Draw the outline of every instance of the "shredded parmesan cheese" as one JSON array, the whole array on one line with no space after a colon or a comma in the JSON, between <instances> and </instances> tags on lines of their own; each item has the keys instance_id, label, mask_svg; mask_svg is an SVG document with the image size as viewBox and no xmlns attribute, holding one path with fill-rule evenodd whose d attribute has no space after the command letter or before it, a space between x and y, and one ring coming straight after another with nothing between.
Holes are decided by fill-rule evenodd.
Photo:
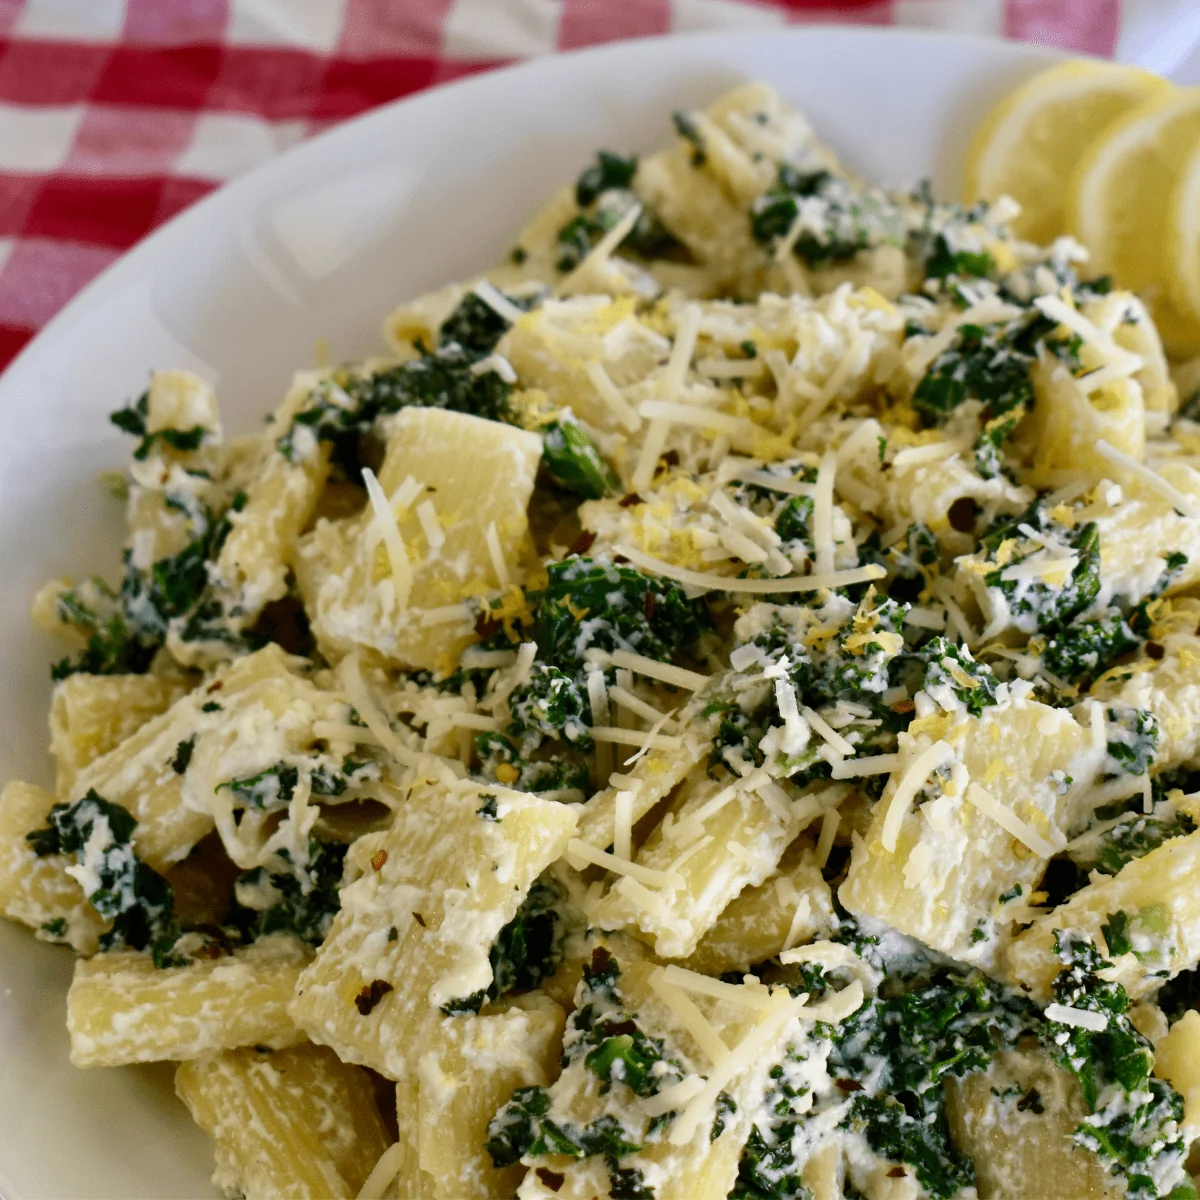
<instances>
[{"instance_id":1,"label":"shredded parmesan cheese","mask_svg":"<svg viewBox=\"0 0 1200 1200\"><path fill-rule=\"evenodd\" d=\"M816 732L843 757L852 757L855 752L854 746L838 733L813 709L803 705L801 712L812 728Z\"/></svg>"},{"instance_id":2,"label":"shredded parmesan cheese","mask_svg":"<svg viewBox=\"0 0 1200 1200\"><path fill-rule=\"evenodd\" d=\"M840 780L882 774L889 774L898 768L900 755L892 753L859 758L848 762L843 761L834 763L832 767L832 778Z\"/></svg>"},{"instance_id":3,"label":"shredded parmesan cheese","mask_svg":"<svg viewBox=\"0 0 1200 1200\"><path fill-rule=\"evenodd\" d=\"M1045 1009L1045 1015L1049 1020L1096 1032L1101 1032L1108 1028L1108 1019L1103 1013L1080 1009L1051 1002Z\"/></svg>"},{"instance_id":4,"label":"shredded parmesan cheese","mask_svg":"<svg viewBox=\"0 0 1200 1200\"><path fill-rule=\"evenodd\" d=\"M648 887L671 889L680 889L685 886L685 881L677 873L663 871L641 865L601 850L579 839L573 838L568 842L567 853L568 859L578 863L600 866L616 874L628 877Z\"/></svg>"},{"instance_id":5,"label":"shredded parmesan cheese","mask_svg":"<svg viewBox=\"0 0 1200 1200\"><path fill-rule=\"evenodd\" d=\"M392 728L386 717L371 695L361 672L359 654L356 649L346 656L339 665L339 674L348 699L375 738L398 761L409 766L417 766L421 757L406 745Z\"/></svg>"},{"instance_id":6,"label":"shredded parmesan cheese","mask_svg":"<svg viewBox=\"0 0 1200 1200\"><path fill-rule=\"evenodd\" d=\"M643 569L703 591L721 591L750 594L780 594L842 588L854 584L873 581L886 576L886 569L877 563L826 574L817 573L807 576L776 578L743 579L698 572L667 563L627 546L616 546L615 551Z\"/></svg>"},{"instance_id":7,"label":"shredded parmesan cheese","mask_svg":"<svg viewBox=\"0 0 1200 1200\"><path fill-rule=\"evenodd\" d=\"M412 584L412 569L392 504L388 500L375 474L368 466L361 472L373 513L372 526L384 543L391 568L397 611L404 611L408 606Z\"/></svg>"},{"instance_id":8,"label":"shredded parmesan cheese","mask_svg":"<svg viewBox=\"0 0 1200 1200\"><path fill-rule=\"evenodd\" d=\"M524 311L507 299L496 287L486 280L480 280L474 286L472 290L475 295L510 325L514 325L526 315Z\"/></svg>"},{"instance_id":9,"label":"shredded parmesan cheese","mask_svg":"<svg viewBox=\"0 0 1200 1200\"><path fill-rule=\"evenodd\" d=\"M511 576L505 559L496 528L495 523L491 522L487 527L486 536L486 541L494 572L501 588L507 588L511 582Z\"/></svg>"},{"instance_id":10,"label":"shredded parmesan cheese","mask_svg":"<svg viewBox=\"0 0 1200 1200\"><path fill-rule=\"evenodd\" d=\"M1182 492L1157 473L1130 456L1116 449L1102 438L1093 443L1095 451L1115 465L1122 467L1126 472L1167 500L1181 515L1200 520L1200 502Z\"/></svg>"},{"instance_id":11,"label":"shredded parmesan cheese","mask_svg":"<svg viewBox=\"0 0 1200 1200\"><path fill-rule=\"evenodd\" d=\"M618 790L614 797L614 831L613 852L615 857L626 860L632 860L632 812L633 792L626 790Z\"/></svg>"},{"instance_id":12,"label":"shredded parmesan cheese","mask_svg":"<svg viewBox=\"0 0 1200 1200\"><path fill-rule=\"evenodd\" d=\"M432 501L427 499L421 502L416 509L416 515L420 523L431 553L436 553L445 543L445 533L438 518Z\"/></svg>"},{"instance_id":13,"label":"shredded parmesan cheese","mask_svg":"<svg viewBox=\"0 0 1200 1200\"><path fill-rule=\"evenodd\" d=\"M620 424L629 432L635 432L641 427L641 419L625 398L610 377L601 362L593 359L586 363L585 373L601 399L606 405Z\"/></svg>"},{"instance_id":14,"label":"shredded parmesan cheese","mask_svg":"<svg viewBox=\"0 0 1200 1200\"><path fill-rule=\"evenodd\" d=\"M693 691L699 691L710 682L710 677L629 651L616 650L611 653L611 661L614 666L623 668L670 685Z\"/></svg>"},{"instance_id":15,"label":"shredded parmesan cheese","mask_svg":"<svg viewBox=\"0 0 1200 1200\"><path fill-rule=\"evenodd\" d=\"M977 783L971 783L966 790L965 799L1039 856L1047 859L1053 857L1061 847L1043 837L1027 823L1019 818Z\"/></svg>"},{"instance_id":16,"label":"shredded parmesan cheese","mask_svg":"<svg viewBox=\"0 0 1200 1200\"><path fill-rule=\"evenodd\" d=\"M840 822L841 816L837 809L828 809L824 814L815 852L815 860L818 867L823 869L828 862L829 857Z\"/></svg>"},{"instance_id":17,"label":"shredded parmesan cheese","mask_svg":"<svg viewBox=\"0 0 1200 1200\"><path fill-rule=\"evenodd\" d=\"M917 756L899 782L888 808L884 821L881 836L882 845L890 854L895 852L899 833L905 816L917 794L934 771L955 758L953 748L945 742L939 740L928 747Z\"/></svg>"}]
</instances>

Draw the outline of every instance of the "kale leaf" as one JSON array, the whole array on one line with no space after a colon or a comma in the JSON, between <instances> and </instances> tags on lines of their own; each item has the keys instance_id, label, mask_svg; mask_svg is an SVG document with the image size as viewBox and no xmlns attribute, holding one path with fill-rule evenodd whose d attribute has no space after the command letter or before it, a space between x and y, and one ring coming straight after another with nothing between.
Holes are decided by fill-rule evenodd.
<instances>
[{"instance_id":1,"label":"kale leaf","mask_svg":"<svg viewBox=\"0 0 1200 1200\"><path fill-rule=\"evenodd\" d=\"M1055 930L1055 948L1063 966L1053 985L1056 1004L1101 1016L1106 1026L1100 1030L1048 1020L1044 1037L1060 1065L1078 1079L1090 1114L1073 1133L1074 1139L1109 1163L1112 1171L1126 1176L1126 1195L1137 1200L1151 1200L1160 1195L1158 1180L1175 1176L1181 1182L1186 1145L1179 1129L1183 1116L1183 1099L1169 1084L1152 1076L1154 1058L1151 1043L1134 1027L1128 1015L1130 1000L1121 984L1102 979L1099 973L1110 966L1086 935ZM1124 913L1109 916L1118 943L1127 923Z\"/></svg>"},{"instance_id":2,"label":"kale leaf","mask_svg":"<svg viewBox=\"0 0 1200 1200\"><path fill-rule=\"evenodd\" d=\"M1114 610L1103 615L1065 625L1053 631L1047 639L1042 654L1042 661L1047 670L1065 681L1074 683L1096 679L1120 656L1138 647L1142 643L1122 613Z\"/></svg>"},{"instance_id":3,"label":"kale leaf","mask_svg":"<svg viewBox=\"0 0 1200 1200\"><path fill-rule=\"evenodd\" d=\"M568 670L582 668L586 649L627 650L667 662L711 625L704 603L687 599L680 587L668 580L648 576L631 567L575 556L548 565L549 579L539 606L536 624L539 659Z\"/></svg>"},{"instance_id":4,"label":"kale leaf","mask_svg":"<svg viewBox=\"0 0 1200 1200\"><path fill-rule=\"evenodd\" d=\"M299 779L298 767L280 762L252 776L234 779L217 785L217 790L228 789L241 804L247 807L260 810L269 810L282 807L292 799Z\"/></svg>"},{"instance_id":5,"label":"kale leaf","mask_svg":"<svg viewBox=\"0 0 1200 1200\"><path fill-rule=\"evenodd\" d=\"M147 429L149 398L149 392L144 392L135 403L110 414L110 421L122 431L141 439L132 456L139 461L144 461L149 455L156 442L162 442L176 450L186 452L200 448L210 431L201 425L182 430L173 428L166 428L152 432Z\"/></svg>"},{"instance_id":6,"label":"kale leaf","mask_svg":"<svg viewBox=\"0 0 1200 1200\"><path fill-rule=\"evenodd\" d=\"M250 941L277 932L291 932L315 948L324 940L340 905L339 891L347 845L309 838L305 863L296 863L287 850L278 851L285 869L273 872L264 866L240 874L235 888L238 899L231 919ZM253 898L253 907L246 903Z\"/></svg>"},{"instance_id":7,"label":"kale leaf","mask_svg":"<svg viewBox=\"0 0 1200 1200\"><path fill-rule=\"evenodd\" d=\"M591 713L586 687L574 677L554 666L543 663L534 663L527 681L514 688L508 699L512 718L508 731L512 736L533 735L534 749L541 739L541 735L559 738L580 751L591 751L593 743L588 728L591 722Z\"/></svg>"},{"instance_id":8,"label":"kale leaf","mask_svg":"<svg viewBox=\"0 0 1200 1200\"><path fill-rule=\"evenodd\" d=\"M158 960L160 947L164 953L177 939L181 931L173 916L173 894L170 884L136 855L132 842L136 819L123 807L107 801L93 789L74 804L58 803L49 811L46 827L30 832L26 839L39 857L55 854L73 854L85 871L91 887L86 898L100 916L111 923L111 929L99 938L102 950L129 947L138 951L153 946Z\"/></svg>"},{"instance_id":9,"label":"kale leaf","mask_svg":"<svg viewBox=\"0 0 1200 1200\"><path fill-rule=\"evenodd\" d=\"M469 292L439 328L439 349L447 349L452 346L478 361L491 354L502 337L510 327L510 323L474 292ZM516 297L506 294L505 299L520 309L528 311L537 303L538 297L534 295Z\"/></svg>"},{"instance_id":10,"label":"kale leaf","mask_svg":"<svg viewBox=\"0 0 1200 1200\"><path fill-rule=\"evenodd\" d=\"M629 190L637 170L638 162L636 156L624 156L605 150L599 150L595 163L586 168L577 179L575 190L576 201L580 208L587 208L606 190Z\"/></svg>"},{"instance_id":11,"label":"kale leaf","mask_svg":"<svg viewBox=\"0 0 1200 1200\"><path fill-rule=\"evenodd\" d=\"M990 667L975 660L967 649L938 636L930 640L919 652L919 656L926 664L921 687L936 699L939 691L948 691L975 717L981 716L984 708L997 703L996 691L997 681Z\"/></svg>"},{"instance_id":12,"label":"kale leaf","mask_svg":"<svg viewBox=\"0 0 1200 1200\"><path fill-rule=\"evenodd\" d=\"M558 420L540 429L543 440L542 462L552 479L561 486L587 499L599 499L614 492L619 487L619 481L588 434L575 422L570 420Z\"/></svg>"},{"instance_id":13,"label":"kale leaf","mask_svg":"<svg viewBox=\"0 0 1200 1200\"><path fill-rule=\"evenodd\" d=\"M543 878L535 881L514 917L500 931L491 949L489 957L493 973L493 982L488 991L490 998L495 999L511 991L528 991L537 988L543 979L553 974L561 960L566 927L559 913L564 898L561 889L549 879Z\"/></svg>"}]
</instances>

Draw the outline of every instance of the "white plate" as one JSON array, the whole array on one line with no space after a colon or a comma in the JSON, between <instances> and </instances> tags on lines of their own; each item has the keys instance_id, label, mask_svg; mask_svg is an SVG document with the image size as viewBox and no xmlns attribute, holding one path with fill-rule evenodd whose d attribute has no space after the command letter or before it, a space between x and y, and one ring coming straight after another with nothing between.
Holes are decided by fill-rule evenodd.
<instances>
[{"instance_id":1,"label":"white plate","mask_svg":"<svg viewBox=\"0 0 1200 1200\"><path fill-rule=\"evenodd\" d=\"M0 379L0 778L51 784L47 754L48 664L62 649L30 631L26 610L35 589L49 577L118 573L122 507L99 489L97 473L126 463L130 445L108 423L106 414L143 390L148 370L178 365L197 370L216 384L228 431L251 429L278 400L293 368L310 364L321 337L338 360L380 349L380 319L395 303L493 264L526 218L558 184L575 177L597 147L646 151L668 138L671 110L705 104L730 84L765 79L809 113L818 131L854 169L886 185L932 176L939 196L956 196L961 151L981 115L1003 92L1057 57L1051 52L1006 43L899 30L808 28L794 31L653 39L536 61L422 94L367 115L287 153L181 215L108 270L57 317ZM79 1073L68 1062L63 1000L72 970L69 951L36 943L28 932L0 921L0 1192L9 1197L190 1197L211 1195L211 1147L172 1095L170 1066Z\"/></svg>"}]
</instances>

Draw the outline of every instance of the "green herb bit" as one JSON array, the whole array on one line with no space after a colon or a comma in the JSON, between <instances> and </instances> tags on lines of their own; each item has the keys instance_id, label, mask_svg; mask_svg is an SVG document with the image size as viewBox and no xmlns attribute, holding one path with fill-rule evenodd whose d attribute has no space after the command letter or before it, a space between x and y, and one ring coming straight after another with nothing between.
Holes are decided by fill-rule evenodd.
<instances>
[{"instance_id":1,"label":"green herb bit","mask_svg":"<svg viewBox=\"0 0 1200 1200\"><path fill-rule=\"evenodd\" d=\"M606 190L626 190L630 188L637 170L638 161L636 156L624 156L605 150L600 150L594 163L587 167L578 178L575 189L576 201L580 208L587 208Z\"/></svg>"},{"instance_id":2,"label":"green herb bit","mask_svg":"<svg viewBox=\"0 0 1200 1200\"><path fill-rule=\"evenodd\" d=\"M296 863L285 849L278 853L284 868L276 872L261 866L238 876L236 891L239 897L252 895L270 901L263 907L249 907L240 901L235 907L234 920L250 941L279 931L292 933L315 948L324 940L340 905L339 891L347 845L309 838L305 863Z\"/></svg>"},{"instance_id":3,"label":"green herb bit","mask_svg":"<svg viewBox=\"0 0 1200 1200\"><path fill-rule=\"evenodd\" d=\"M975 660L965 646L960 647L938 635L921 649L919 656L926 664L922 680L922 688L936 698L938 690L948 689L972 716L979 717L985 708L996 704L997 681L990 667Z\"/></svg>"},{"instance_id":4,"label":"green herb bit","mask_svg":"<svg viewBox=\"0 0 1200 1200\"><path fill-rule=\"evenodd\" d=\"M167 428L151 432L147 430L149 393L145 391L134 404L110 414L110 421L123 431L141 439L133 454L136 460L143 461L148 457L156 442L161 442L178 451L189 452L197 450L211 431L200 425L184 430Z\"/></svg>"},{"instance_id":5,"label":"green herb bit","mask_svg":"<svg viewBox=\"0 0 1200 1200\"><path fill-rule=\"evenodd\" d=\"M591 437L573 420L558 420L542 428L543 446L542 461L551 477L561 486L587 499L600 499L618 490L619 482L610 466L605 462Z\"/></svg>"},{"instance_id":6,"label":"green herb bit","mask_svg":"<svg viewBox=\"0 0 1200 1200\"><path fill-rule=\"evenodd\" d=\"M1108 707L1107 712L1108 723L1107 746L1109 764L1116 767L1108 773L1139 776L1147 773L1156 756L1160 732L1158 719L1148 709Z\"/></svg>"},{"instance_id":7,"label":"green herb bit","mask_svg":"<svg viewBox=\"0 0 1200 1200\"><path fill-rule=\"evenodd\" d=\"M26 838L36 855L74 854L78 863L85 865L99 886L88 895L87 900L104 920L111 922L111 929L99 938L102 950L128 947L140 951L154 944L158 960L158 943L164 939L172 946L181 931L172 918L173 894L170 883L137 857L131 842L137 821L126 809L105 800L93 789L75 804L58 803L49 812L46 827L30 832Z\"/></svg>"},{"instance_id":8,"label":"green herb bit","mask_svg":"<svg viewBox=\"0 0 1200 1200\"><path fill-rule=\"evenodd\" d=\"M672 114L673 123L678 134L692 146L691 162L694 167L701 167L707 160L707 153L704 139L697 122L693 116L683 111L677 111Z\"/></svg>"},{"instance_id":9,"label":"green herb bit","mask_svg":"<svg viewBox=\"0 0 1200 1200\"><path fill-rule=\"evenodd\" d=\"M229 789L239 802L249 808L266 811L283 807L292 799L299 780L299 771L297 767L282 761L254 775L227 781L218 785L216 790Z\"/></svg>"},{"instance_id":10,"label":"green herb bit","mask_svg":"<svg viewBox=\"0 0 1200 1200\"><path fill-rule=\"evenodd\" d=\"M497 344L510 327L509 322L475 293L469 292L439 328L439 347L444 349L454 346L479 361L493 352ZM505 299L520 309L528 311L537 303L537 295L519 297L506 295Z\"/></svg>"}]
</instances>

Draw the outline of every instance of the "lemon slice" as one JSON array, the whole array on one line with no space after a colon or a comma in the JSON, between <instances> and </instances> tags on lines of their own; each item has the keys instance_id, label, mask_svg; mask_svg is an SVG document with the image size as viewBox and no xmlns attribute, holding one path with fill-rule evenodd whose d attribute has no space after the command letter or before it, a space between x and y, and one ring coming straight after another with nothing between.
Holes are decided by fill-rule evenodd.
<instances>
[{"instance_id":1,"label":"lemon slice","mask_svg":"<svg viewBox=\"0 0 1200 1200\"><path fill-rule=\"evenodd\" d=\"M1173 90L1169 83L1138 68L1079 60L1045 71L1011 93L992 111L974 138L967 155L965 191L967 202L1010 195L1022 205L1022 215L1012 223L1019 237L1044 244L1067 231L1063 204L1072 171L1096 136L1131 109L1152 97Z\"/></svg>"},{"instance_id":2,"label":"lemon slice","mask_svg":"<svg viewBox=\"0 0 1200 1200\"><path fill-rule=\"evenodd\" d=\"M1200 313L1176 302L1182 288L1176 261L1178 254L1172 234L1174 201L1179 194L1184 170L1200 146L1200 88L1188 88L1162 95L1131 111L1092 144L1073 177L1069 204L1074 232L1089 249L1094 271L1111 274L1118 285L1140 292L1148 304L1168 349L1177 355L1200 351Z\"/></svg>"},{"instance_id":3,"label":"lemon slice","mask_svg":"<svg viewBox=\"0 0 1200 1200\"><path fill-rule=\"evenodd\" d=\"M1170 256L1175 272L1172 280L1171 295L1175 307L1200 322L1200 144L1183 165L1172 199L1172 219Z\"/></svg>"}]
</instances>

